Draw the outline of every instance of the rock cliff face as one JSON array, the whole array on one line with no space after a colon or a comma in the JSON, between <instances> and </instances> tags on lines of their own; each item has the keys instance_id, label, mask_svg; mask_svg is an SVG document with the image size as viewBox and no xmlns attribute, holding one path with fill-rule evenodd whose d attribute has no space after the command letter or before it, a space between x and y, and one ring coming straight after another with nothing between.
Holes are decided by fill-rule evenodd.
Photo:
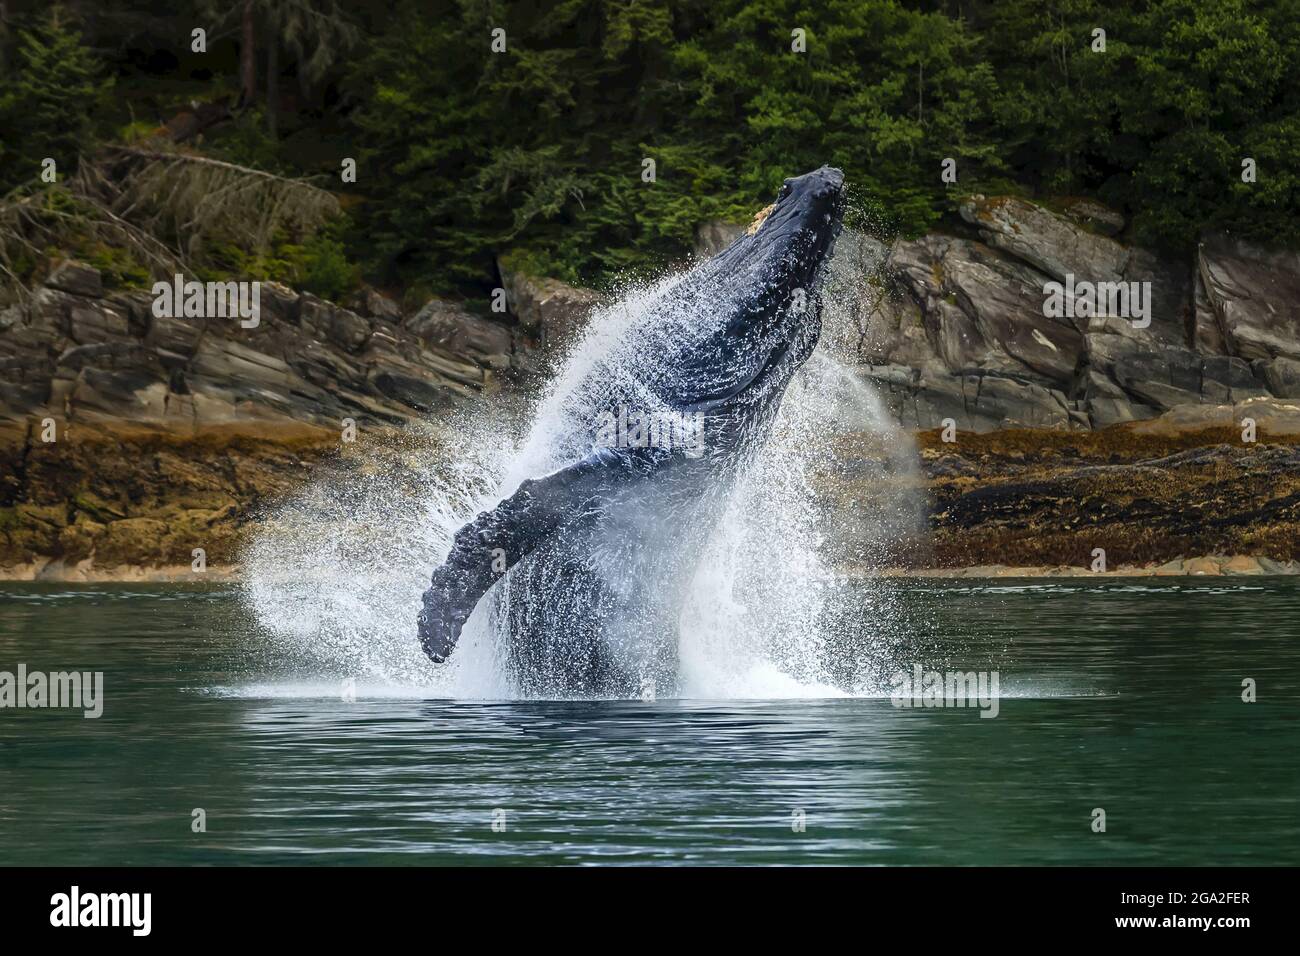
<instances>
[{"instance_id":1,"label":"rock cliff face","mask_svg":"<svg viewBox=\"0 0 1300 956\"><path fill-rule=\"evenodd\" d=\"M960 429L982 431L1005 427L1089 429L1153 417L1184 404L1232 404L1259 397L1295 398L1300 390L1300 254L1258 249L1224 236L1208 236L1188 262L1120 243L1113 235L1123 223L1117 215L1091 203L1076 203L1055 211L1019 199L975 197L960 207L979 239L934 234L886 247L858 236L858 257L874 264L870 290L828 334L885 396L900 423L911 428L934 428L950 417ZM1051 282L1068 291L1102 283L1122 284L1142 297L1144 314L1119 315L1083 305L1086 295L1077 292L1068 315L1046 315Z\"/></svg>"},{"instance_id":2,"label":"rock cliff face","mask_svg":"<svg viewBox=\"0 0 1300 956\"><path fill-rule=\"evenodd\" d=\"M434 299L410 315L374 290L356 295L344 307L267 282L260 289L261 314L255 328L243 328L238 318L168 318L155 316L149 292L107 292L97 271L73 260L57 265L28 301L0 310L0 577L73 579L192 576L193 550L202 547L208 575L219 575L236 561L241 537L260 509L329 469L359 468L368 448L410 446L409 424L437 426L457 404L496 400L499 389L525 383L537 360L532 330L558 328L590 294L512 277L522 314L487 319L451 302Z\"/></svg>"},{"instance_id":3,"label":"rock cliff face","mask_svg":"<svg viewBox=\"0 0 1300 956\"><path fill-rule=\"evenodd\" d=\"M526 345L538 350L537 363L539 367L558 363L575 344L595 309L602 304L602 297L593 291L568 285L555 279L533 277L510 266L506 260L500 260L498 264L507 306L516 318Z\"/></svg>"},{"instance_id":4,"label":"rock cliff face","mask_svg":"<svg viewBox=\"0 0 1300 956\"><path fill-rule=\"evenodd\" d=\"M155 316L150 292L105 293L98 272L71 260L58 266L27 302L0 311L0 426L22 430L47 417L75 423L112 422L185 431L218 425L255 422L341 428L343 420L398 423L496 389L517 356L513 329L436 300L405 319L396 304L374 293L358 298L353 310L267 282L260 286L261 317L255 328L243 328L238 318L172 318Z\"/></svg>"}]
</instances>

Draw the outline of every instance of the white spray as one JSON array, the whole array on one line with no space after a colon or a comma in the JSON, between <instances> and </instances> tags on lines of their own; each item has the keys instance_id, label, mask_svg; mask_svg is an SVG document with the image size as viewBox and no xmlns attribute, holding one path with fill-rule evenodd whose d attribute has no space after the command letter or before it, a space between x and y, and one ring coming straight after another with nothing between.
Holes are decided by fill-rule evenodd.
<instances>
[{"instance_id":1,"label":"white spray","mask_svg":"<svg viewBox=\"0 0 1300 956\"><path fill-rule=\"evenodd\" d=\"M513 492L524 479L546 473L585 454L579 423L608 394L627 400L635 375L620 381L590 374L627 367L662 336L696 334L685 315L677 328L651 328L642 320L680 278L673 277L627 295L598 313L532 411L525 433L510 414L486 407L375 447L358 440L359 469L320 480L269 514L245 555L244 595L267 641L263 659L298 682L285 693L301 692L305 682L324 691L354 679L358 692L501 699L516 694L504 667L504 649L483 602L464 628L457 650L445 665L433 665L421 651L413 628L420 595L460 526ZM873 494L876 480L896 488L914 458L907 436L895 429L875 395L821 347L792 380L770 439L741 479L708 545L680 612L681 685L686 696L709 698L807 697L878 692L892 664L880 658L894 615L888 582L865 578L848 587L835 579L841 565L880 564L890 542L916 522L915 496ZM874 474L849 475L862 492L852 507L830 506L821 488L843 464L836 450L846 439L870 435L890 459ZM833 268L823 315L824 327L855 320L867 287L867 275Z\"/></svg>"}]
</instances>

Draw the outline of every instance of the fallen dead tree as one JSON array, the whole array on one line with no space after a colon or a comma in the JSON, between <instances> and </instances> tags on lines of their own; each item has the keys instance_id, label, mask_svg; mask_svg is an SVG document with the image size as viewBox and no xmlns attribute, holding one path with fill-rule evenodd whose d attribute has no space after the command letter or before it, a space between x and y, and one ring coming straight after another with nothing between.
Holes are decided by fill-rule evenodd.
<instances>
[{"instance_id":1,"label":"fallen dead tree","mask_svg":"<svg viewBox=\"0 0 1300 956\"><path fill-rule=\"evenodd\" d=\"M335 194L304 180L290 178L189 152L109 145L92 158L83 158L75 174L62 182L22 187L0 200L0 284L7 299L24 298L32 284L34 268L52 249L99 243L123 250L157 279L211 265L211 251L228 243L253 254L267 251L278 235L304 239L341 212Z\"/></svg>"}]
</instances>

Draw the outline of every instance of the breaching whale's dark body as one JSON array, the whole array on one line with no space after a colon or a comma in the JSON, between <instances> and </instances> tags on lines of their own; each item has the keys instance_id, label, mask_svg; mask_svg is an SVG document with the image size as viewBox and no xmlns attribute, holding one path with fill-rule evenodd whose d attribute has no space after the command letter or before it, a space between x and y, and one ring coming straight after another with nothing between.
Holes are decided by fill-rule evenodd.
<instances>
[{"instance_id":1,"label":"breaching whale's dark body","mask_svg":"<svg viewBox=\"0 0 1300 956\"><path fill-rule=\"evenodd\" d=\"M522 482L513 494L457 531L445 563L434 572L417 622L422 648L439 663L452 653L466 621L491 589L491 627L509 643L507 659L513 679L526 696L637 696L650 685L660 697L677 689L677 615L704 546L720 518L736 476L766 437L791 377L816 346L820 330L818 280L841 226L843 176L839 170L826 167L786 181L763 223L666 290L638 320L634 347L604 367L594 367L569 417L572 434L562 436L559 470ZM617 414L619 406L702 416L702 440L694 447L611 447L597 440L597 419Z\"/></svg>"}]
</instances>

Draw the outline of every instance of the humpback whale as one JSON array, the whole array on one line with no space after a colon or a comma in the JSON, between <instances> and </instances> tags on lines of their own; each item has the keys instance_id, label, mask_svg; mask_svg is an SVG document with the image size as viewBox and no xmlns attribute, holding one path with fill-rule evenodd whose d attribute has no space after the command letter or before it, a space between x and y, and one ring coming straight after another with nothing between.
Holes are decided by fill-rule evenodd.
<instances>
[{"instance_id":1,"label":"humpback whale","mask_svg":"<svg viewBox=\"0 0 1300 956\"><path fill-rule=\"evenodd\" d=\"M461 528L423 596L417 623L419 640L428 657L441 664L452 654L467 622L480 606L490 635L502 644L511 678L525 697L671 696L677 691L677 620L684 595L738 478L764 443L791 377L817 346L821 319L820 276L840 230L844 202L842 171L824 167L785 181L774 203L725 250L660 288L595 359L569 360L571 387L562 395L543 444L548 468L524 479L496 505Z\"/></svg>"}]
</instances>

